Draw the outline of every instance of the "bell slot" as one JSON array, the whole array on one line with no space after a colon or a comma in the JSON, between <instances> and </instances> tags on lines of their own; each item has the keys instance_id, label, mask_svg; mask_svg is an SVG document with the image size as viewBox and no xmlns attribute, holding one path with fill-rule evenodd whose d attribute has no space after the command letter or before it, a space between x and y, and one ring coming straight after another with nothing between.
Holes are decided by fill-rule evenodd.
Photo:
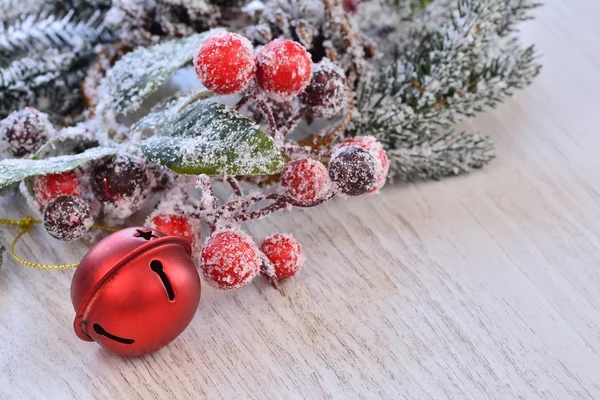
<instances>
[{"instance_id":1,"label":"bell slot","mask_svg":"<svg viewBox=\"0 0 600 400\"><path fill-rule=\"evenodd\" d=\"M151 269L158 275L162 282L167 292L168 297L171 302L175 299L175 294L172 286L166 274L165 274L163 266L161 262L157 260L153 260L150 264Z\"/></svg>"}]
</instances>

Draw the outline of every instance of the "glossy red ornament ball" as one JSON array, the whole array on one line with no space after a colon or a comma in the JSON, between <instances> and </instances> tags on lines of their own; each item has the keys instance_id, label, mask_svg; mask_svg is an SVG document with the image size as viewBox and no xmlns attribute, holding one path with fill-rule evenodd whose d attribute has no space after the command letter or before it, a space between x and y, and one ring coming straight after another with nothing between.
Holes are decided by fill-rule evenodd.
<instances>
[{"instance_id":1,"label":"glossy red ornament ball","mask_svg":"<svg viewBox=\"0 0 600 400\"><path fill-rule=\"evenodd\" d=\"M263 241L260 246L260 249L273 265L275 272L275 276L278 280L282 280L290 278L296 274L300 268L304 260L301 245L290 235L280 233L276 233Z\"/></svg>"},{"instance_id":2,"label":"glossy red ornament ball","mask_svg":"<svg viewBox=\"0 0 600 400\"><path fill-rule=\"evenodd\" d=\"M200 232L194 228L188 219L184 215L168 214L158 214L151 219L148 225L149 226L157 230L172 236L180 236L189 240L193 248L200 239Z\"/></svg>"},{"instance_id":3,"label":"glossy red ornament ball","mask_svg":"<svg viewBox=\"0 0 600 400\"><path fill-rule=\"evenodd\" d=\"M319 198L330 188L331 184L327 168L321 162L311 159L302 159L289 162L282 173L280 182L282 187L287 194L298 201L310 202Z\"/></svg>"},{"instance_id":4,"label":"glossy red ornament ball","mask_svg":"<svg viewBox=\"0 0 600 400\"><path fill-rule=\"evenodd\" d=\"M338 148L352 146L360 147L370 152L381 164L381 169L379 172L375 186L367 193L369 194L374 193L380 190L385 184L389 173L390 163L386 152L381 143L374 136L359 136L347 139L338 146Z\"/></svg>"},{"instance_id":5,"label":"glossy red ornament ball","mask_svg":"<svg viewBox=\"0 0 600 400\"><path fill-rule=\"evenodd\" d=\"M168 236L156 230L142 227L124 229L109 236L93 247L82 260L74 275L71 287L71 299L76 312L74 328L78 337L86 341L94 341L111 352L126 356L137 356L151 353L165 346L179 336L192 320L200 301L201 289L199 276L191 256L191 247L188 240L177 236Z\"/></svg>"},{"instance_id":6,"label":"glossy red ornament ball","mask_svg":"<svg viewBox=\"0 0 600 400\"><path fill-rule=\"evenodd\" d=\"M39 175L35 180L34 187L35 196L40 205L44 207L54 198L64 195L79 197L82 195L81 180L78 173L75 171L67 171L67 172L43 175Z\"/></svg>"},{"instance_id":7,"label":"glossy red ornament ball","mask_svg":"<svg viewBox=\"0 0 600 400\"><path fill-rule=\"evenodd\" d=\"M229 32L224 32L214 35L205 41L194 58L193 62L197 76L206 88L218 94L229 94L238 92L246 87L254 76L256 69L256 59L251 42L246 38L238 34Z\"/></svg>"},{"instance_id":8,"label":"glossy red ornament ball","mask_svg":"<svg viewBox=\"0 0 600 400\"><path fill-rule=\"evenodd\" d=\"M247 284L260 272L261 262L259 251L251 238L239 231L231 230L225 230L213 234L205 243L202 250L200 260L200 266L203 276L211 286L224 290L231 290L241 288Z\"/></svg>"},{"instance_id":9,"label":"glossy red ornament ball","mask_svg":"<svg viewBox=\"0 0 600 400\"><path fill-rule=\"evenodd\" d=\"M257 56L257 72L256 70L257 81L261 88L270 95L279 99L289 99L301 93L307 86L311 80L312 72L312 63L311 56L301 44L287 39L278 39L270 42L258 51Z\"/></svg>"}]
</instances>

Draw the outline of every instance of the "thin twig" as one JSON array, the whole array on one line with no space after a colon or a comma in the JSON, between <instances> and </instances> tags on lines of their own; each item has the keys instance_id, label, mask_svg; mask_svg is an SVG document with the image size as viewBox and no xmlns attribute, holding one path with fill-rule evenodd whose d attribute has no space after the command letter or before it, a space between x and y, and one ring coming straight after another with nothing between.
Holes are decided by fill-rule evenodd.
<instances>
[{"instance_id":1,"label":"thin twig","mask_svg":"<svg viewBox=\"0 0 600 400\"><path fill-rule=\"evenodd\" d=\"M295 129L298 124L304 116L308 110L308 106L302 106L297 112L286 121L285 125L280 128L280 133L284 138Z\"/></svg>"},{"instance_id":2,"label":"thin twig","mask_svg":"<svg viewBox=\"0 0 600 400\"><path fill-rule=\"evenodd\" d=\"M283 137L279 133L276 121L271 108L267 102L260 98L256 98L256 101L268 122L270 130L270 135L274 138L276 142L283 140Z\"/></svg>"},{"instance_id":3,"label":"thin twig","mask_svg":"<svg viewBox=\"0 0 600 400\"><path fill-rule=\"evenodd\" d=\"M239 182L235 177L229 176L225 178L226 181L230 186L236 196L239 197L243 196L243 190Z\"/></svg>"}]
</instances>

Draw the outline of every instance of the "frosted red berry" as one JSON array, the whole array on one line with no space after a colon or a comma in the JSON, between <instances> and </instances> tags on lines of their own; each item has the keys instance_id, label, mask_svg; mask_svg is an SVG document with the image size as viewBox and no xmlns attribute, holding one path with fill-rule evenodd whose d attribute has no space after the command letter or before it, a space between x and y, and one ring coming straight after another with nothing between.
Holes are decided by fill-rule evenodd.
<instances>
[{"instance_id":1,"label":"frosted red berry","mask_svg":"<svg viewBox=\"0 0 600 400\"><path fill-rule=\"evenodd\" d=\"M67 241L72 241L77 240L84 236L93 226L93 220L90 207L84 200L78 197L63 195L52 200L45 209L43 215L43 223L45 228L50 235L58 240Z\"/></svg>"},{"instance_id":2,"label":"frosted red berry","mask_svg":"<svg viewBox=\"0 0 600 400\"><path fill-rule=\"evenodd\" d=\"M375 185L368 193L373 193L378 191L385 185L389 171L390 166L389 159L381 143L374 136L359 136L357 137L349 138L340 144L339 147L358 146L370 152L381 164L381 168L378 176Z\"/></svg>"},{"instance_id":3,"label":"frosted red berry","mask_svg":"<svg viewBox=\"0 0 600 400\"><path fill-rule=\"evenodd\" d=\"M296 200L308 202L313 201L319 198L330 188L331 182L329 177L327 168L320 162L312 159L293 160L286 166L281 176L280 182L282 187L287 194Z\"/></svg>"},{"instance_id":4,"label":"frosted red berry","mask_svg":"<svg viewBox=\"0 0 600 400\"><path fill-rule=\"evenodd\" d=\"M256 73L257 81L260 86L265 92L274 97L281 99L288 99L301 93L309 83L312 75L312 63L311 56L301 44L287 39L277 39L268 43L257 52L257 69Z\"/></svg>"},{"instance_id":5,"label":"frosted red berry","mask_svg":"<svg viewBox=\"0 0 600 400\"><path fill-rule=\"evenodd\" d=\"M196 74L205 87L218 94L229 94L238 92L245 88L255 75L256 67L256 59L253 47L248 39L238 34L229 32L223 32L212 36L203 43L193 61Z\"/></svg>"},{"instance_id":6,"label":"frosted red berry","mask_svg":"<svg viewBox=\"0 0 600 400\"><path fill-rule=\"evenodd\" d=\"M307 115L314 117L329 118L337 114L343 110L348 103L349 91L344 72L339 66L327 59L325 59L314 66L311 80L309 85L300 96L301 101L307 108Z\"/></svg>"},{"instance_id":7,"label":"frosted red berry","mask_svg":"<svg viewBox=\"0 0 600 400\"><path fill-rule=\"evenodd\" d=\"M370 191L374 187L381 168L380 164L371 153L361 147L353 146L339 148L332 156L329 165L329 176L341 192L349 196L357 196L362 195Z\"/></svg>"},{"instance_id":8,"label":"frosted red berry","mask_svg":"<svg viewBox=\"0 0 600 400\"><path fill-rule=\"evenodd\" d=\"M150 221L148 226L169 235L184 237L189 240L192 245L195 245L200 238L199 231L193 227L188 218L182 215L162 213L154 216Z\"/></svg>"},{"instance_id":9,"label":"frosted red berry","mask_svg":"<svg viewBox=\"0 0 600 400\"><path fill-rule=\"evenodd\" d=\"M275 271L275 278L281 280L290 278L296 274L300 268L303 262L303 255L301 245L290 235L278 233L268 237L261 243L260 248L262 252L269 260L273 266Z\"/></svg>"},{"instance_id":10,"label":"frosted red berry","mask_svg":"<svg viewBox=\"0 0 600 400\"><path fill-rule=\"evenodd\" d=\"M215 233L207 240L202 249L200 259L200 266L203 276L209 284L219 289L228 290L237 289L247 284L260 272L261 262L259 251L251 238L241 232L232 230L226 230Z\"/></svg>"},{"instance_id":11,"label":"frosted red berry","mask_svg":"<svg viewBox=\"0 0 600 400\"><path fill-rule=\"evenodd\" d=\"M361 1L359 0L342 0L342 5L345 11L351 14L355 14L358 12L359 6Z\"/></svg>"},{"instance_id":12,"label":"frosted red berry","mask_svg":"<svg viewBox=\"0 0 600 400\"><path fill-rule=\"evenodd\" d=\"M44 114L32 107L27 108L11 113L7 118L0 122L0 138L6 141L8 151L15 157L22 157L35 152L41 147L54 132L54 129L48 118L47 114Z\"/></svg>"},{"instance_id":13,"label":"frosted red berry","mask_svg":"<svg viewBox=\"0 0 600 400\"><path fill-rule=\"evenodd\" d=\"M35 196L40 205L46 206L50 200L62 195L67 195L79 197L82 195L81 179L76 171L67 171L67 172L43 175L39 175L35 180L34 187Z\"/></svg>"}]
</instances>

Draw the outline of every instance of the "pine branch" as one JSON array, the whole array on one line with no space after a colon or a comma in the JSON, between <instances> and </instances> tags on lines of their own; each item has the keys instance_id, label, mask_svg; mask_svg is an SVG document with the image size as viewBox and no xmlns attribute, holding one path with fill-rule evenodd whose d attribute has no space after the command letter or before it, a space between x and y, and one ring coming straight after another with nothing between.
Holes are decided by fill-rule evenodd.
<instances>
[{"instance_id":1,"label":"pine branch","mask_svg":"<svg viewBox=\"0 0 600 400\"><path fill-rule=\"evenodd\" d=\"M539 71L533 46L522 50L514 39L501 36L500 32L513 27L514 22L523 19L525 14L511 7L512 2L501 0L461 0L449 19L440 29L421 33L420 45L398 57L395 62L372 80L364 82L359 89L358 102L360 117L356 119L350 133L355 135L373 134L379 136L389 149L406 148L437 137L440 129L446 129L462 119L499 103L516 88L521 88L529 84Z\"/></svg>"},{"instance_id":2,"label":"pine branch","mask_svg":"<svg viewBox=\"0 0 600 400\"><path fill-rule=\"evenodd\" d=\"M28 57L13 61L8 67L0 68L0 119L5 118L11 111L28 106L33 106L44 112L49 112L56 118L82 105L80 87L86 72L86 67L95 56L93 52L89 50L80 52L61 52L51 49L34 57Z\"/></svg>"},{"instance_id":3,"label":"pine branch","mask_svg":"<svg viewBox=\"0 0 600 400\"><path fill-rule=\"evenodd\" d=\"M391 167L397 179L410 181L416 179L439 179L443 177L465 173L484 166L494 157L493 150L493 143L489 137L478 134L461 132L463 133L451 133L443 136L433 141L427 141L409 148L399 148L387 151L392 163Z\"/></svg>"},{"instance_id":4,"label":"pine branch","mask_svg":"<svg viewBox=\"0 0 600 400\"><path fill-rule=\"evenodd\" d=\"M42 13L58 15L63 15L71 11L80 18L85 19L98 10L103 13L110 8L111 0L0 0L0 23L11 23L18 19L28 15L33 15Z\"/></svg>"},{"instance_id":5,"label":"pine branch","mask_svg":"<svg viewBox=\"0 0 600 400\"><path fill-rule=\"evenodd\" d=\"M5 23L0 23L0 67L6 67L13 61L30 53L44 51L49 48L60 50L68 49L74 51L78 51L97 44L113 40L112 36L103 25L100 11L95 12L88 18L77 21L74 17L74 10L61 17L55 15L39 14L29 15L11 24Z\"/></svg>"}]
</instances>

